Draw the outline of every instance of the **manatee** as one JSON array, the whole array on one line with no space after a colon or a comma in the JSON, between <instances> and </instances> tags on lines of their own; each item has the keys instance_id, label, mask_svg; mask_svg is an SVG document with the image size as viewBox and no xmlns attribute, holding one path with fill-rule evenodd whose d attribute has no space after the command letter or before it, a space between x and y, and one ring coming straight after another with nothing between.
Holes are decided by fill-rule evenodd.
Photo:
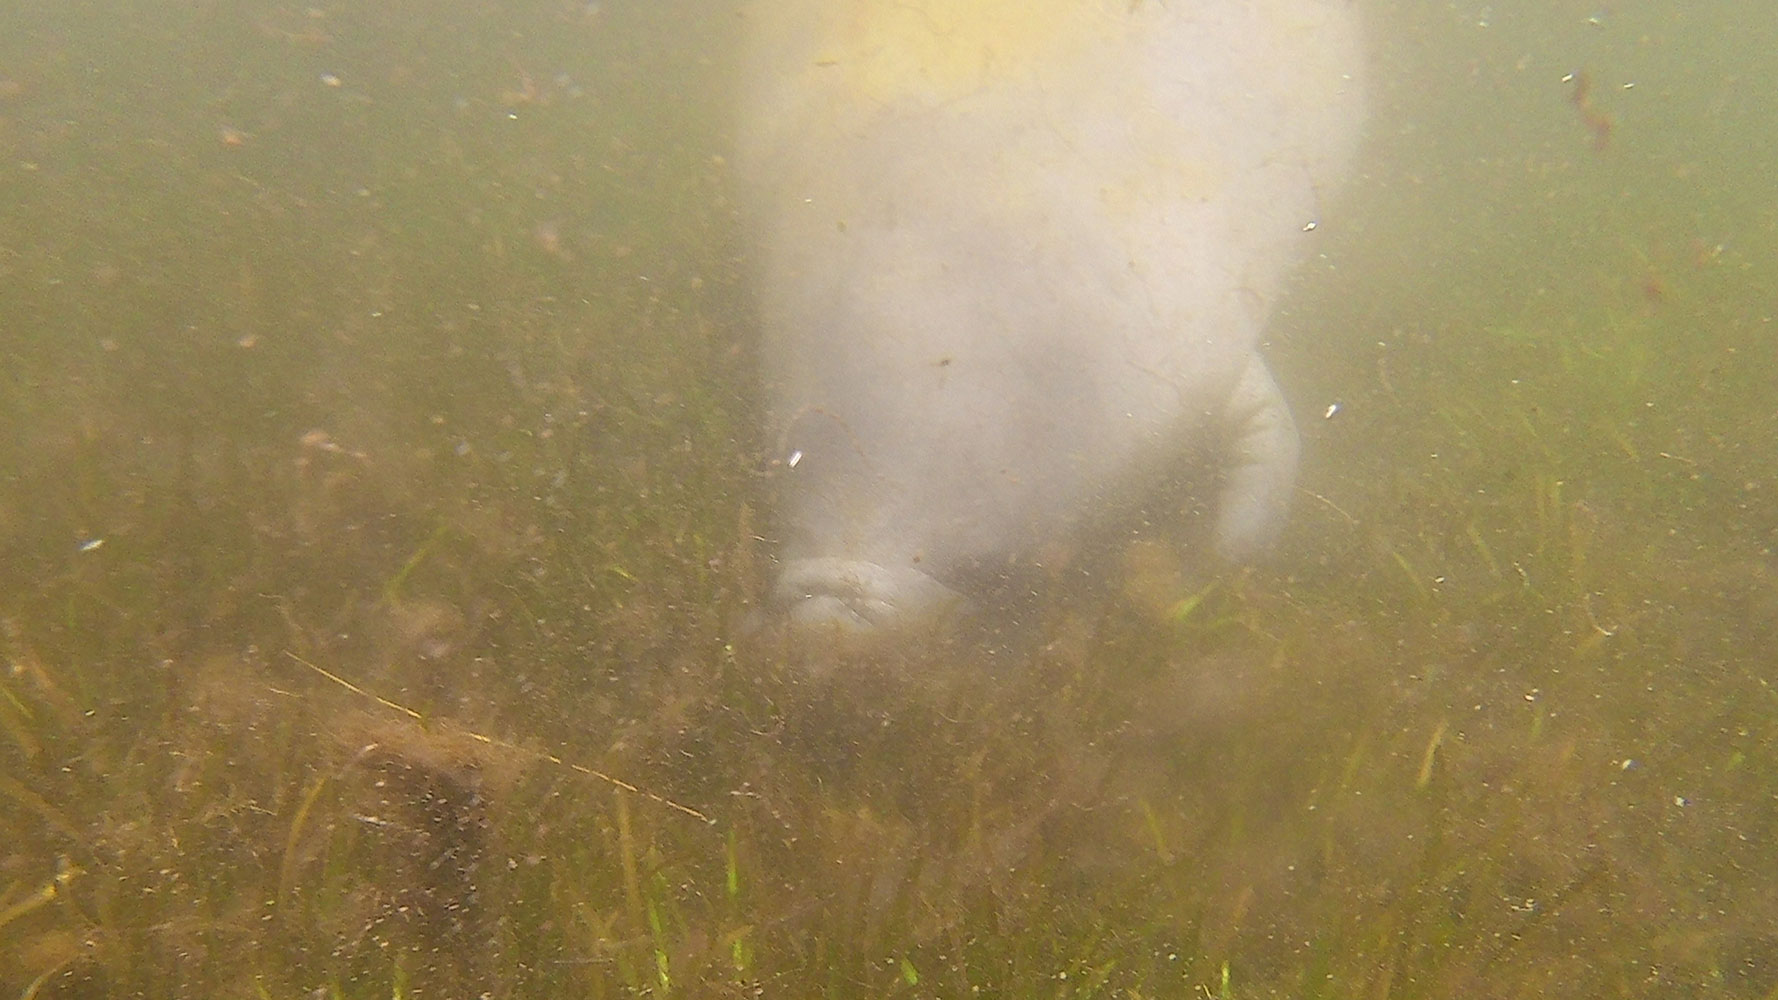
<instances>
[{"instance_id":1,"label":"manatee","mask_svg":"<svg viewBox=\"0 0 1778 1000\"><path fill-rule=\"evenodd\" d=\"M1287 406L1257 348L1285 279L1311 248L1323 195L1348 170L1364 119L1359 23L1347 0L763 0L748 8L734 159L762 337L759 357L775 449L781 538L774 603L797 632L846 638L904 634L944 619L971 595L968 581L983 568L1025 562L1093 517L1108 493L1161 475L1187 450L1213 446L1210 542L1221 559L1249 559L1278 531L1293 492L1299 441Z\"/></svg>"}]
</instances>

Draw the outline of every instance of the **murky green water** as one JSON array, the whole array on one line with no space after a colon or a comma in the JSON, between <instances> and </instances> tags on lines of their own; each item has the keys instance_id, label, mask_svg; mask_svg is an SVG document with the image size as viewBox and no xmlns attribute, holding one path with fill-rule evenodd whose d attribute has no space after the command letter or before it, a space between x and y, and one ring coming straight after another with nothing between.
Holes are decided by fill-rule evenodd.
<instances>
[{"instance_id":1,"label":"murky green water","mask_svg":"<svg viewBox=\"0 0 1778 1000\"><path fill-rule=\"evenodd\" d=\"M1107 557L1115 578L1032 612L1017 650L940 649L916 686L868 673L816 681L743 628L769 573L768 449L759 441L744 255L725 158L735 11L685 3L11 5L0 18L0 834L0 996L1083 996L1172 997L1778 996L1778 738L1774 344L1778 13L1761 4L1374 4L1374 115L1358 178L1327 202L1320 249L1275 325L1269 353L1303 423L1305 465L1294 523L1271 563L1208 581L1158 534Z\"/></svg>"}]
</instances>

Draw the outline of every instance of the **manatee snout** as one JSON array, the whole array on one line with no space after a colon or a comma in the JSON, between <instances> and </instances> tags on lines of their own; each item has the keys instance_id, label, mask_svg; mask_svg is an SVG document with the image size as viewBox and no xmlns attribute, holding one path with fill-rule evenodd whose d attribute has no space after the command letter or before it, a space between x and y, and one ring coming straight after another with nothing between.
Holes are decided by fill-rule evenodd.
<instances>
[{"instance_id":1,"label":"manatee snout","mask_svg":"<svg viewBox=\"0 0 1778 1000\"><path fill-rule=\"evenodd\" d=\"M773 603L794 635L851 649L870 644L888 636L904 637L921 632L939 630L955 620L966 603L960 594L915 568L888 568L873 562L833 557L793 559L786 563L773 592Z\"/></svg>"}]
</instances>

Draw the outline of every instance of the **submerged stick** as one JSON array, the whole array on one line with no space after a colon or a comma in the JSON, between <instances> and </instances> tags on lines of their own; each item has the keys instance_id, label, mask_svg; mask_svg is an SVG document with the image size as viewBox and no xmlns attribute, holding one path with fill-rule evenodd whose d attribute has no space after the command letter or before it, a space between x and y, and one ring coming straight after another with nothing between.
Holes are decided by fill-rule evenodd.
<instances>
[{"instance_id":1,"label":"submerged stick","mask_svg":"<svg viewBox=\"0 0 1778 1000\"><path fill-rule=\"evenodd\" d=\"M605 782L623 791L644 797L656 803L711 825L716 822L698 810L647 790L609 774L546 752L533 750L468 730L462 730L464 736L484 744L546 761L550 763ZM423 716L419 712L360 687L343 677L286 650L285 655L336 684L362 697L370 699L387 708L405 715L414 720L424 722Z\"/></svg>"}]
</instances>

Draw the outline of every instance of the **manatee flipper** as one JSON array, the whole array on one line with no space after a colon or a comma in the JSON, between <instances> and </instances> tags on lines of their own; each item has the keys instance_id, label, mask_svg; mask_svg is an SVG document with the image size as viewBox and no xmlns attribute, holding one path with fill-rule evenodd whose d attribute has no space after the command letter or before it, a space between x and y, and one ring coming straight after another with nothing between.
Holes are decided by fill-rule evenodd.
<instances>
[{"instance_id":1,"label":"manatee flipper","mask_svg":"<svg viewBox=\"0 0 1778 1000\"><path fill-rule=\"evenodd\" d=\"M1273 539L1285 520L1295 481L1299 450L1298 434L1283 395L1262 359L1255 353L1229 398L1225 412L1228 446L1222 469L1221 487L1217 499L1213 542L1220 557L1236 561L1249 559Z\"/></svg>"}]
</instances>

